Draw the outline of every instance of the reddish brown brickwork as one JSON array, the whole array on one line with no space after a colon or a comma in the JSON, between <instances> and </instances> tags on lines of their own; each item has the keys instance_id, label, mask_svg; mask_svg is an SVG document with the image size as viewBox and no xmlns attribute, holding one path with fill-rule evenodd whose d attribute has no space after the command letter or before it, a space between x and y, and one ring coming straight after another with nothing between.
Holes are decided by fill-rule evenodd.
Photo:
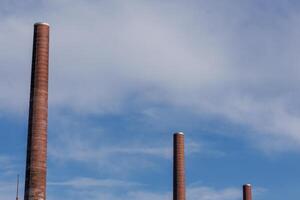
<instances>
[{"instance_id":1,"label":"reddish brown brickwork","mask_svg":"<svg viewBox=\"0 0 300 200\"><path fill-rule=\"evenodd\" d=\"M173 200L185 200L185 173L184 154L184 134L181 132L179 132L174 134L173 159Z\"/></svg>"},{"instance_id":2,"label":"reddish brown brickwork","mask_svg":"<svg viewBox=\"0 0 300 200\"><path fill-rule=\"evenodd\" d=\"M49 43L49 25L45 23L36 23L34 26L33 47L32 68L31 77L30 100L29 111L28 134L27 151L26 170L25 187L24 200L46 200L46 185L47 153L47 136L48 114L48 75Z\"/></svg>"},{"instance_id":3,"label":"reddish brown brickwork","mask_svg":"<svg viewBox=\"0 0 300 200\"><path fill-rule=\"evenodd\" d=\"M250 184L246 184L244 185L243 186L243 200L252 200L252 192L251 185Z\"/></svg>"}]
</instances>

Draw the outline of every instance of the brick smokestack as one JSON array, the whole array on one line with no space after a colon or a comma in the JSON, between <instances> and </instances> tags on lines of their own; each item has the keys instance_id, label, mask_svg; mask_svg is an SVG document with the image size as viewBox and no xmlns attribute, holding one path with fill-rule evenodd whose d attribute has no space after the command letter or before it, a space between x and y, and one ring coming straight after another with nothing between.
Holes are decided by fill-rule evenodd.
<instances>
[{"instance_id":1,"label":"brick smokestack","mask_svg":"<svg viewBox=\"0 0 300 200\"><path fill-rule=\"evenodd\" d=\"M49 25L46 23L34 23L33 49L31 78L30 97L29 111L28 132L27 150L26 169L25 185L24 200L46 200L46 186L47 156L47 137L48 115L48 70L49 48Z\"/></svg>"},{"instance_id":2,"label":"brick smokestack","mask_svg":"<svg viewBox=\"0 0 300 200\"><path fill-rule=\"evenodd\" d=\"M185 200L185 172L184 153L184 133L180 132L176 132L178 133L174 133L173 144L173 200Z\"/></svg>"},{"instance_id":3,"label":"brick smokestack","mask_svg":"<svg viewBox=\"0 0 300 200\"><path fill-rule=\"evenodd\" d=\"M243 200L252 200L252 186L250 184L247 184L243 185Z\"/></svg>"}]
</instances>

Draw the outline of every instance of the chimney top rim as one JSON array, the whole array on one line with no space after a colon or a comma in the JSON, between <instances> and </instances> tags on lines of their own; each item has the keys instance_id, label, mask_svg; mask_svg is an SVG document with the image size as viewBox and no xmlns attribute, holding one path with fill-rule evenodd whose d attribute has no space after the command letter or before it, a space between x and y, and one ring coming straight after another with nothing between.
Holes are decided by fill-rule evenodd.
<instances>
[{"instance_id":1,"label":"chimney top rim","mask_svg":"<svg viewBox=\"0 0 300 200\"><path fill-rule=\"evenodd\" d=\"M33 25L43 25L50 26L48 23L44 22L38 22Z\"/></svg>"}]
</instances>

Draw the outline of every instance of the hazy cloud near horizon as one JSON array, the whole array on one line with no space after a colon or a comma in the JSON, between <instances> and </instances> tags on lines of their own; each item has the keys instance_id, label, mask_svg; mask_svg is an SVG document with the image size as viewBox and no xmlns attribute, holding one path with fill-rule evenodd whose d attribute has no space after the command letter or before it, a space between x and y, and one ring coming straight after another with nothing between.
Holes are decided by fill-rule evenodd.
<instances>
[{"instance_id":1,"label":"hazy cloud near horizon","mask_svg":"<svg viewBox=\"0 0 300 200\"><path fill-rule=\"evenodd\" d=\"M127 200L149 200L153 199L160 200L172 199L172 196L170 192L161 193L157 193L148 191L138 190L126 192L124 196L120 198L119 196L112 193L107 193L102 191L86 190L78 190L71 193L63 199L72 199L76 197L84 198L88 198L92 200L103 200L107 199L114 200L119 200L123 199ZM213 188L207 187L192 187L187 189L187 198L193 200L199 199L208 200L236 200L240 199L240 191L236 188L227 188L219 190ZM59 200L62 199L58 196L50 196L49 200L55 199Z\"/></svg>"},{"instance_id":2,"label":"hazy cloud near horizon","mask_svg":"<svg viewBox=\"0 0 300 200\"><path fill-rule=\"evenodd\" d=\"M178 1L172 3L153 1L111 1L107 2L79 1L69 6L70 1L48 1L35 6L35 10L32 14L19 6L15 13L7 2L2 4L3 15L0 21L0 61L2 65L0 73L0 109L8 113L24 113L27 108L30 72L32 32L32 23L43 19L51 24L50 99L50 107L57 110L70 110L76 113L101 115L106 114L127 112L129 108L145 114L156 105L166 105L202 116L222 118L247 127L254 133L264 133L261 137L268 136L268 140L260 141L265 150L282 150L282 144L288 143L292 150L300 142L299 91L299 59L297 55L299 44L298 34L300 30L297 25L300 17L296 10L288 3L279 3L266 7L264 3L258 4L239 1L231 5L221 2L208 3L204 1L183 4ZM282 15L274 15L278 8ZM194 4L204 9L199 10ZM27 2L34 5L32 1Z\"/></svg>"}]
</instances>

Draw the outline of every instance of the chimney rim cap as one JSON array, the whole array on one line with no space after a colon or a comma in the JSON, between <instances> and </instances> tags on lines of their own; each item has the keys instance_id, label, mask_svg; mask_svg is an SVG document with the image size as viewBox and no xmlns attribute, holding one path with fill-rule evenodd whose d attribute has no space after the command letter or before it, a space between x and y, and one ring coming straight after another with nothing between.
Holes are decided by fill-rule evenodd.
<instances>
[{"instance_id":1,"label":"chimney rim cap","mask_svg":"<svg viewBox=\"0 0 300 200\"><path fill-rule=\"evenodd\" d=\"M44 22L37 22L33 25L43 25L50 26L48 23Z\"/></svg>"},{"instance_id":2,"label":"chimney rim cap","mask_svg":"<svg viewBox=\"0 0 300 200\"><path fill-rule=\"evenodd\" d=\"M174 135L183 135L185 134L181 131L177 132L175 132Z\"/></svg>"},{"instance_id":3,"label":"chimney rim cap","mask_svg":"<svg viewBox=\"0 0 300 200\"><path fill-rule=\"evenodd\" d=\"M244 186L248 186L251 187L251 184L247 183L248 184L244 184Z\"/></svg>"}]
</instances>

